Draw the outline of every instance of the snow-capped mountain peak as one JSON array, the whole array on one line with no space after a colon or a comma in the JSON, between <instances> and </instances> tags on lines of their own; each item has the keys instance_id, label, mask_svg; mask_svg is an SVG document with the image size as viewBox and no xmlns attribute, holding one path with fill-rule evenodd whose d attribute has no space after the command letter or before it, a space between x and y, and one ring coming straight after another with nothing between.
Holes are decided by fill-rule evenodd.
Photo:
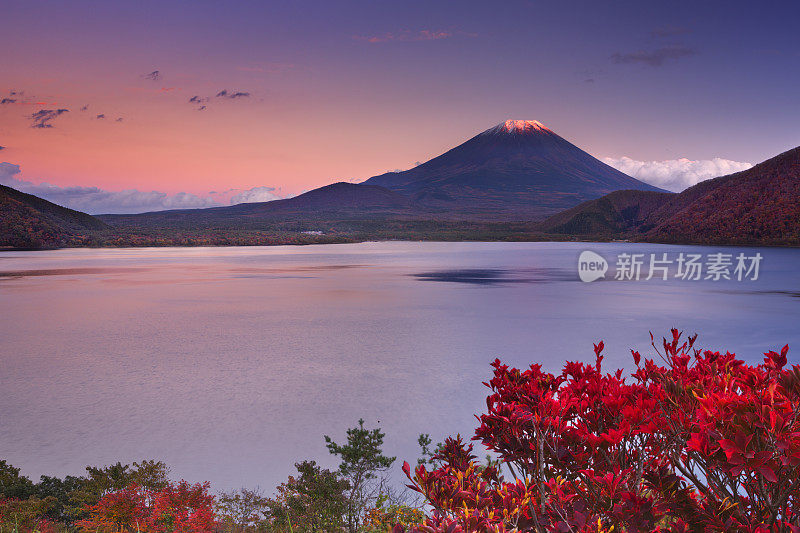
<instances>
[{"instance_id":1,"label":"snow-capped mountain peak","mask_svg":"<svg viewBox=\"0 0 800 533\"><path fill-rule=\"evenodd\" d=\"M487 131L487 133L499 133L522 134L540 132L550 132L552 131L538 121L534 120L506 120L506 121Z\"/></svg>"}]
</instances>

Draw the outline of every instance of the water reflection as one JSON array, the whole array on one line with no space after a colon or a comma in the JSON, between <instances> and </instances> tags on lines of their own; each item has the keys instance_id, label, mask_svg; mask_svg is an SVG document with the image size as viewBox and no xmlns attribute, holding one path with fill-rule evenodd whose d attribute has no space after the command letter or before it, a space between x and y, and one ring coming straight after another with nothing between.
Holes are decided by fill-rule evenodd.
<instances>
[{"instance_id":1,"label":"water reflection","mask_svg":"<svg viewBox=\"0 0 800 533\"><path fill-rule=\"evenodd\" d=\"M443 270L413 274L414 277L422 281L446 282L487 285L514 283L541 283L561 281L579 281L575 273L564 269L554 268L530 268L528 269L469 269Z\"/></svg>"}]
</instances>

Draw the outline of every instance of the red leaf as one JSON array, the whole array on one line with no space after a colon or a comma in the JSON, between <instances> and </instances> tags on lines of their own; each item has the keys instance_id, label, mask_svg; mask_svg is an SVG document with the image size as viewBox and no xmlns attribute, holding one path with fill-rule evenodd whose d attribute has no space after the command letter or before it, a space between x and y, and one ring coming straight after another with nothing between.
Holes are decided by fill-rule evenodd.
<instances>
[{"instance_id":1,"label":"red leaf","mask_svg":"<svg viewBox=\"0 0 800 533\"><path fill-rule=\"evenodd\" d=\"M767 466L762 466L757 468L764 478L773 483L777 483L777 478L773 470Z\"/></svg>"}]
</instances>

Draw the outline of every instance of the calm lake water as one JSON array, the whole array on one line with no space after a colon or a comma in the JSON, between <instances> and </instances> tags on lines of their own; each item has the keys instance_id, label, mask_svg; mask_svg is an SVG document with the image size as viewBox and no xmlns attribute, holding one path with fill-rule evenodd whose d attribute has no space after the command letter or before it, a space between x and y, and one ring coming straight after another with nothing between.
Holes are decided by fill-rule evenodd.
<instances>
[{"instance_id":1,"label":"calm lake water","mask_svg":"<svg viewBox=\"0 0 800 533\"><path fill-rule=\"evenodd\" d=\"M83 473L83 466L153 458L167 461L175 478L212 481L214 489L261 486L269 492L293 471L292 463L308 458L333 468L322 435L343 439L345 430L361 417L386 431L386 452L413 463L418 456L417 434L427 432L436 440L457 432L471 436L475 415L485 407L486 381L494 357L521 368L535 362L557 371L566 359L592 359L592 342L605 340L607 368L630 365L630 347L649 354L649 330L661 337L672 327L699 334L699 346L731 351L750 361L760 361L762 352L789 343L791 362L800 362L800 249L713 248L638 244L535 243L418 243L394 242L296 247L93 249L1 253L0 263L0 455L32 477ZM614 263L619 253L667 254L673 259L680 253L763 254L758 281L614 280ZM612 263L605 280L585 284L577 278L578 255L589 248Z\"/></svg>"}]
</instances>

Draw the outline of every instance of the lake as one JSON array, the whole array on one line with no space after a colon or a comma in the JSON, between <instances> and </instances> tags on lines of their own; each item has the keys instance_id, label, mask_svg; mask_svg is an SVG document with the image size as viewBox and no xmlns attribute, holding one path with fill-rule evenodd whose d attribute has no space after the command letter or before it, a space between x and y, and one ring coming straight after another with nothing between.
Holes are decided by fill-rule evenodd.
<instances>
[{"instance_id":1,"label":"lake","mask_svg":"<svg viewBox=\"0 0 800 533\"><path fill-rule=\"evenodd\" d=\"M558 371L566 359L593 360L592 342L606 341L606 368L631 367L630 347L651 355L649 331L663 337L672 326L699 335L698 346L732 351L750 362L760 361L762 352L790 344L790 362L800 362L800 249L715 248L619 243L473 243L389 242L297 247L79 249L0 253L0 455L29 476L81 474L85 466L154 458L167 462L175 479L210 480L214 489L262 486L269 493L293 471L293 462L311 458L329 468L337 465L325 448L323 434L344 441L344 431L363 416L368 427L380 426L386 433L386 452L413 464L418 456L417 434L430 433L435 442L457 432L471 436L477 414L484 410L490 364L496 357L515 367L539 363ZM762 254L758 279L698 280L676 279L676 265L669 266L668 280L614 280L616 260L622 254L677 258L679 254ZM584 250L592 250L611 263L606 277L590 284L578 280L578 256Z\"/></svg>"}]
</instances>

